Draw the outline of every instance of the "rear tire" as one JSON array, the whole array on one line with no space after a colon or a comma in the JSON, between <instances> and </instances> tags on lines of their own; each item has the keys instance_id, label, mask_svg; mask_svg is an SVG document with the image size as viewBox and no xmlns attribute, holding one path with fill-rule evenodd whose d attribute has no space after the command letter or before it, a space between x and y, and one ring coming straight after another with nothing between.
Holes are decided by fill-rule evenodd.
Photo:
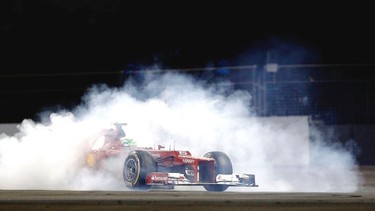
<instances>
[{"instance_id":1,"label":"rear tire","mask_svg":"<svg viewBox=\"0 0 375 211\"><path fill-rule=\"evenodd\" d=\"M145 184L146 176L151 172L156 172L157 170L157 163L148 151L136 150L131 152L130 152L127 158L125 159L123 171L123 176L126 186L132 189L145 190L149 188L150 186Z\"/></svg>"},{"instance_id":2,"label":"rear tire","mask_svg":"<svg viewBox=\"0 0 375 211\"><path fill-rule=\"evenodd\" d=\"M223 152L217 151L212 151L214 152L209 152L204 155L204 157L211 158L213 158L215 161L215 179L218 174L231 174L233 173L233 169L231 161L229 157ZM204 185L203 187L208 191L224 191L230 186L226 185L212 184L214 185Z\"/></svg>"}]
</instances>

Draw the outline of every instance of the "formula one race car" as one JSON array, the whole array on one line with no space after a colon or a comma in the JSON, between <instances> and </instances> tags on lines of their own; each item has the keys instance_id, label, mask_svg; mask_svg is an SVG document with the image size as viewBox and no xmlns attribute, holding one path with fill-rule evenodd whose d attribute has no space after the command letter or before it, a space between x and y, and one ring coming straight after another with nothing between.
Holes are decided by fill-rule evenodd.
<instances>
[{"instance_id":1,"label":"formula one race car","mask_svg":"<svg viewBox=\"0 0 375 211\"><path fill-rule=\"evenodd\" d=\"M103 130L100 134L105 137L101 144L94 143L86 156L86 166L93 168L99 168L103 165L103 160L117 156L125 156L123 168L123 178L127 187L138 190L145 190L151 187L173 189L176 185L195 186L202 186L208 191L225 191L229 186L257 187L254 174L233 174L233 170L231 160L224 152L216 151L207 152L203 157L193 157L189 151L181 150L163 150L159 144L158 149L148 148L140 148L131 144L133 140L124 139L125 135L121 126L125 124L116 124L116 130Z\"/></svg>"}]
</instances>

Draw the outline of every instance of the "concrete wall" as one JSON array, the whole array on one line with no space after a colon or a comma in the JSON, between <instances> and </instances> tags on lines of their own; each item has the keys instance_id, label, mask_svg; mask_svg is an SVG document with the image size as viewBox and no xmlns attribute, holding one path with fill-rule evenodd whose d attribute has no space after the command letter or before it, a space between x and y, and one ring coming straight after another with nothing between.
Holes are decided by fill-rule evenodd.
<instances>
[{"instance_id":1,"label":"concrete wall","mask_svg":"<svg viewBox=\"0 0 375 211\"><path fill-rule=\"evenodd\" d=\"M325 125L320 123L316 124L312 123L311 127L313 126L317 127L324 137L334 142L338 142L342 144L346 149L352 151L352 154L356 156L358 163L362 165L375 165L375 125L371 124L362 124L330 125Z\"/></svg>"}]
</instances>

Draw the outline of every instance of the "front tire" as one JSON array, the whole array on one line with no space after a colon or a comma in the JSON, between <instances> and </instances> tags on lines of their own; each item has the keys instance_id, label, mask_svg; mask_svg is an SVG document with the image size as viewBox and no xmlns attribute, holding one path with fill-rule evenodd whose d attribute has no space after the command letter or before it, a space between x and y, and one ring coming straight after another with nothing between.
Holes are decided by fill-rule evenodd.
<instances>
[{"instance_id":1,"label":"front tire","mask_svg":"<svg viewBox=\"0 0 375 211\"><path fill-rule=\"evenodd\" d=\"M213 158L215 161L215 179L218 174L233 174L233 169L231 161L229 157L223 152L217 151L212 151L214 152L209 152L204 155L204 157L211 158ZM212 184L214 185L204 185L203 187L208 191L224 191L230 186L226 185Z\"/></svg>"},{"instance_id":2,"label":"front tire","mask_svg":"<svg viewBox=\"0 0 375 211\"><path fill-rule=\"evenodd\" d=\"M157 164L156 162L149 152L140 150L136 150L131 152L130 153L124 162L123 175L123 176L126 186L133 189L144 190L148 189L150 186L145 184L146 176L151 172L156 172L157 170Z\"/></svg>"}]
</instances>

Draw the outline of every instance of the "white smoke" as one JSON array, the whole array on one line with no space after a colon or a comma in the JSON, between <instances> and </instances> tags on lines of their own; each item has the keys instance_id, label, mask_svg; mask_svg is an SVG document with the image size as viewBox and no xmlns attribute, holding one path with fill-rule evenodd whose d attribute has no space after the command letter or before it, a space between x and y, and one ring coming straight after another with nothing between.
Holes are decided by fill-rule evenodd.
<instances>
[{"instance_id":1,"label":"white smoke","mask_svg":"<svg viewBox=\"0 0 375 211\"><path fill-rule=\"evenodd\" d=\"M230 86L223 87L197 80L185 75L174 73L152 75L141 84L137 84L129 79L122 88L111 89L103 85L94 87L84 96L82 104L72 111L63 111L50 114L48 122L36 122L25 120L19 124L20 133L13 136L2 134L0 138L0 189L57 189L86 190L126 190L122 177L122 160L115 160L108 162L108 171L94 172L84 167L84 153L87 147L85 141L93 133L108 126L113 121L129 123L124 128L128 137L133 138L139 146L153 147L159 144L164 145L166 149L178 149L189 150L194 156L201 156L210 151L223 151L231 158L234 168L234 173L250 173L256 175L257 188L237 189L233 188L229 190L253 191L350 192L356 190L361 178L357 172L355 162L351 154L339 147L335 147L320 141L319 136L312 134L319 140L310 144L307 142L310 129L307 124L307 117L271 118L256 118L251 109L251 95L245 90L235 90Z\"/></svg>"}]
</instances>

